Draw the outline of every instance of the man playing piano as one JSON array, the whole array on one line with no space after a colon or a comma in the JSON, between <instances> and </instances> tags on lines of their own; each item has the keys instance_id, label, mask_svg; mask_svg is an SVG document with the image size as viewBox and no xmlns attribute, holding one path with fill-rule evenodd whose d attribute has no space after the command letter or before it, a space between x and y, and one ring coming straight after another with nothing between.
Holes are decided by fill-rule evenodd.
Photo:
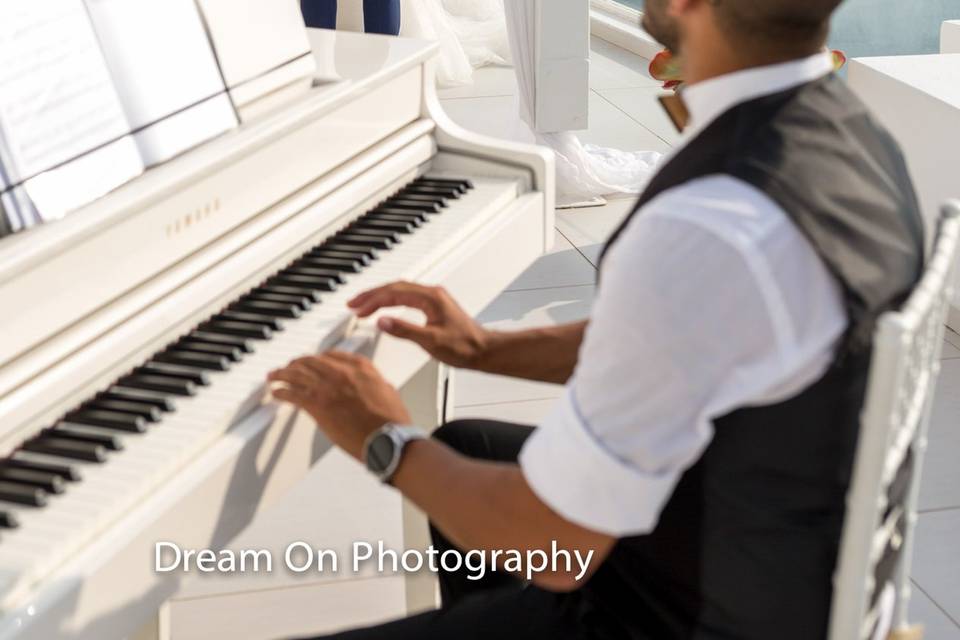
<instances>
[{"instance_id":1,"label":"man playing piano","mask_svg":"<svg viewBox=\"0 0 960 640\"><path fill-rule=\"evenodd\" d=\"M733 638L807 640L826 637L834 567L876 319L908 294L922 267L922 236L916 200L898 149L833 72L824 47L830 16L841 0L647 0L644 26L685 60L685 100L692 120L685 144L663 167L605 250L597 299L589 322L513 333L491 332L477 325L441 290L401 282L365 293L350 304L361 318L388 307L415 307L427 314L425 327L382 317L382 331L415 342L447 365L567 385L565 394L539 428L464 420L445 425L431 440L416 437L399 396L363 357L338 353L300 359L271 375L277 398L303 407L336 443L420 506L432 518L436 546L483 550L550 550L552 544L593 557L585 578L561 570L537 574L530 585L502 573L475 583L458 574L441 574L443 610L336 637L355 639L510 638Z\"/></svg>"}]
</instances>

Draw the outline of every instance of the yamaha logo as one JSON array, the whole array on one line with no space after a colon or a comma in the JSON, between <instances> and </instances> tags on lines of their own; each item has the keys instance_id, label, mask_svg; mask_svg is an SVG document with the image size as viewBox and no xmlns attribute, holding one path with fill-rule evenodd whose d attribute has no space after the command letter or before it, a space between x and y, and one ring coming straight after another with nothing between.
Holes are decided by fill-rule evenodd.
<instances>
[{"instance_id":1,"label":"yamaha logo","mask_svg":"<svg viewBox=\"0 0 960 640\"><path fill-rule=\"evenodd\" d=\"M178 217L166 225L165 232L168 238L179 235L202 222L220 211L220 198L215 198L196 208L196 209Z\"/></svg>"}]
</instances>

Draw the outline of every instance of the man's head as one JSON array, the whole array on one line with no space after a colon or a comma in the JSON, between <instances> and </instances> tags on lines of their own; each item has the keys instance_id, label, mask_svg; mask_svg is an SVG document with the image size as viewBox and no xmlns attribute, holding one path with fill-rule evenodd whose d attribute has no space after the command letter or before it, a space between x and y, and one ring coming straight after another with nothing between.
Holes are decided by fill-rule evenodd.
<instances>
[{"instance_id":1,"label":"man's head","mask_svg":"<svg viewBox=\"0 0 960 640\"><path fill-rule=\"evenodd\" d=\"M685 56L693 49L700 53L709 53L708 49L722 47L729 50L747 51L762 58L785 59L815 52L824 45L831 16L843 0L645 0L644 28L654 37L668 48Z\"/></svg>"}]
</instances>

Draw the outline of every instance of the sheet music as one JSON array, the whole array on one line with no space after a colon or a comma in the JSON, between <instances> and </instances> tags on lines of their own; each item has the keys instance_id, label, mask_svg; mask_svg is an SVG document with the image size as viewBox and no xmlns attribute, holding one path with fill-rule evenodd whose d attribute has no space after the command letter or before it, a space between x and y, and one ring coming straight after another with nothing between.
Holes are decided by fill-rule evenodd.
<instances>
[{"instance_id":1,"label":"sheet music","mask_svg":"<svg viewBox=\"0 0 960 640\"><path fill-rule=\"evenodd\" d=\"M237 120L200 15L193 0L86 0L92 22L126 116L131 126L145 165L150 166L168 159L237 125Z\"/></svg>"},{"instance_id":2,"label":"sheet music","mask_svg":"<svg viewBox=\"0 0 960 640\"><path fill-rule=\"evenodd\" d=\"M132 141L123 138L129 127L81 0L1 0L0 5L0 161L4 168L7 186L23 183L33 202L35 211L19 213L26 226L39 219L56 218L115 187L141 171L143 167ZM87 159L82 166L70 169L68 161L95 151L96 159Z\"/></svg>"}]
</instances>

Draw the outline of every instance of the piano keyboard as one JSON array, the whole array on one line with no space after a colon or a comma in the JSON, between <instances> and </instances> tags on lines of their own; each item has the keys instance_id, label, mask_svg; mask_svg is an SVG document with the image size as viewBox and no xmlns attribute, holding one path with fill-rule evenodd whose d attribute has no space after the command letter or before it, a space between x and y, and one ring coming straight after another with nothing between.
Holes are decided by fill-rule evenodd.
<instances>
[{"instance_id":1,"label":"piano keyboard","mask_svg":"<svg viewBox=\"0 0 960 640\"><path fill-rule=\"evenodd\" d=\"M11 605L99 531L121 516L153 487L167 479L262 401L267 373L294 358L336 344L353 318L345 303L360 292L396 279L413 279L456 248L457 242L519 196L519 186L514 180L426 177L417 179L310 250L106 388L68 412L54 424L44 426L0 462L0 609Z\"/></svg>"}]
</instances>

